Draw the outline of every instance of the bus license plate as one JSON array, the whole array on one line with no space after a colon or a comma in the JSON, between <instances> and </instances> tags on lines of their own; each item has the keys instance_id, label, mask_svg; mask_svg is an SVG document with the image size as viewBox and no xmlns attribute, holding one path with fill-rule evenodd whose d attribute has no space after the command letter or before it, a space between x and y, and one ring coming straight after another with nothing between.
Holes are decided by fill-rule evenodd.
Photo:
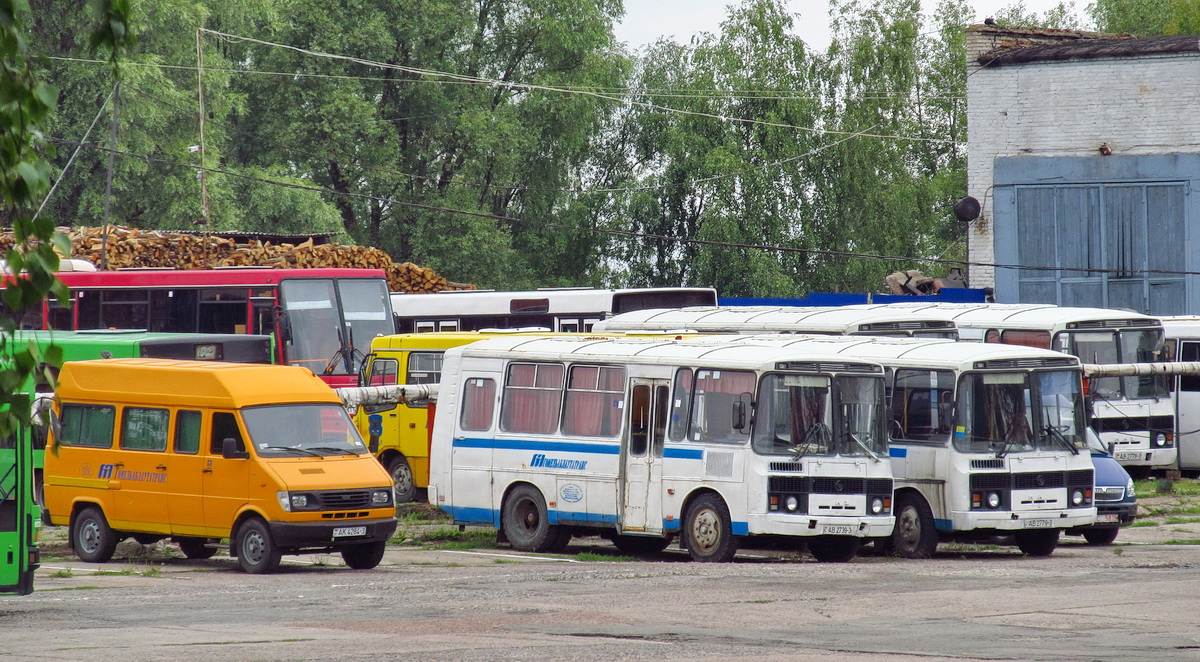
<instances>
[{"instance_id":1,"label":"bus license plate","mask_svg":"<svg viewBox=\"0 0 1200 662\"><path fill-rule=\"evenodd\" d=\"M1053 526L1053 520L1049 519L1028 519L1023 521L1023 528L1049 528Z\"/></svg>"},{"instance_id":2,"label":"bus license plate","mask_svg":"<svg viewBox=\"0 0 1200 662\"><path fill-rule=\"evenodd\" d=\"M345 537L364 536L367 532L367 527L363 526L356 527L344 527L334 528L332 534L333 538Z\"/></svg>"},{"instance_id":3,"label":"bus license plate","mask_svg":"<svg viewBox=\"0 0 1200 662\"><path fill-rule=\"evenodd\" d=\"M1139 452L1130 452L1116 452L1114 455L1114 459L1118 461L1137 461L1143 459L1143 453Z\"/></svg>"},{"instance_id":4,"label":"bus license plate","mask_svg":"<svg viewBox=\"0 0 1200 662\"><path fill-rule=\"evenodd\" d=\"M1119 514L1102 514L1098 516L1098 522L1111 523L1119 522Z\"/></svg>"},{"instance_id":5,"label":"bus license plate","mask_svg":"<svg viewBox=\"0 0 1200 662\"><path fill-rule=\"evenodd\" d=\"M850 525L824 525L822 528L822 535L853 535L854 531L854 527Z\"/></svg>"}]
</instances>

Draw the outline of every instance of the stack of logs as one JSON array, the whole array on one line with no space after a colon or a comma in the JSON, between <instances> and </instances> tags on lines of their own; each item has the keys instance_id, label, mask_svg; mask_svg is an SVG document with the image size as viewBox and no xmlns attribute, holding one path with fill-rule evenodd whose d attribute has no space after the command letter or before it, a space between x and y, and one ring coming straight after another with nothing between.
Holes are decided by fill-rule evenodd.
<instances>
[{"instance_id":1,"label":"stack of logs","mask_svg":"<svg viewBox=\"0 0 1200 662\"><path fill-rule=\"evenodd\" d=\"M212 234L179 233L110 226L108 233L107 265L109 269L146 268L202 269L238 266L266 266L280 268L368 268L384 270L388 274L389 289L394 292L431 293L445 290L476 289L473 285L450 282L432 270L410 263L395 263L387 253L376 248L336 244L314 245L311 239L299 244L262 242L254 239L240 244L234 239ZM71 240L73 258L88 260L99 267L104 244L102 228L80 227L65 231ZM13 235L0 235L0 252L12 247Z\"/></svg>"}]
</instances>

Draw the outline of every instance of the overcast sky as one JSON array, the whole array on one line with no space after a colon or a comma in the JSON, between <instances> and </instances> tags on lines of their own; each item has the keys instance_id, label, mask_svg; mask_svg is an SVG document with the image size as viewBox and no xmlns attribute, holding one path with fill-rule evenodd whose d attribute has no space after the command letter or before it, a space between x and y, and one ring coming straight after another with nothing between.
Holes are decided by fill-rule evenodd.
<instances>
[{"instance_id":1,"label":"overcast sky","mask_svg":"<svg viewBox=\"0 0 1200 662\"><path fill-rule=\"evenodd\" d=\"M680 43L686 43L694 33L702 31L717 32L726 15L726 5L736 4L736 0L625 0L626 17L615 29L617 39L628 43L632 49L657 41L659 37L666 36ZM792 12L801 15L796 22L798 35L812 48L824 50L830 39L828 27L828 2L824 0L787 0ZM980 22L1000 9L1015 4L1017 0L969 0L976 11L976 22ZM1027 12L1043 12L1057 5L1060 0L1023 0ZM926 14L936 7L936 0L921 0ZM1076 11L1086 3L1075 2Z\"/></svg>"}]
</instances>

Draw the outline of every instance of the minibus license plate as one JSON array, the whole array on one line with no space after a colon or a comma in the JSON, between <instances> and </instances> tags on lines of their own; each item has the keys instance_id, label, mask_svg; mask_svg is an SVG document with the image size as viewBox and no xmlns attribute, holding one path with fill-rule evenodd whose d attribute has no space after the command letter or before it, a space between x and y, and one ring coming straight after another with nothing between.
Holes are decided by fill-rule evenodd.
<instances>
[{"instance_id":1,"label":"minibus license plate","mask_svg":"<svg viewBox=\"0 0 1200 662\"><path fill-rule=\"evenodd\" d=\"M1108 523L1115 522L1119 522L1119 514L1103 514L1098 516L1098 521Z\"/></svg>"},{"instance_id":2,"label":"minibus license plate","mask_svg":"<svg viewBox=\"0 0 1200 662\"><path fill-rule=\"evenodd\" d=\"M343 537L364 536L367 532L367 527L363 526L356 527L344 527L334 528L332 534L333 538Z\"/></svg>"},{"instance_id":3,"label":"minibus license plate","mask_svg":"<svg viewBox=\"0 0 1200 662\"><path fill-rule=\"evenodd\" d=\"M827 535L853 535L854 531L854 527L849 525L824 525L822 528L822 534Z\"/></svg>"},{"instance_id":4,"label":"minibus license plate","mask_svg":"<svg viewBox=\"0 0 1200 662\"><path fill-rule=\"evenodd\" d=\"M1053 526L1053 520L1049 519L1028 519L1023 521L1023 528L1049 528Z\"/></svg>"},{"instance_id":5,"label":"minibus license plate","mask_svg":"<svg viewBox=\"0 0 1200 662\"><path fill-rule=\"evenodd\" d=\"M1132 452L1126 451L1128 452L1116 452L1114 455L1114 459L1118 461L1137 461L1143 459L1143 453L1134 451Z\"/></svg>"}]
</instances>

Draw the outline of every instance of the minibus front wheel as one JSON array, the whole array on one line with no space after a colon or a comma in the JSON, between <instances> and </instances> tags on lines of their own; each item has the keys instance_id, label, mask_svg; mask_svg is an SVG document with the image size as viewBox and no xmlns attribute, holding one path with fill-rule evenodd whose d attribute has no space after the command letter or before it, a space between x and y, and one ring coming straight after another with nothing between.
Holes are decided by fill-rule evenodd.
<instances>
[{"instance_id":1,"label":"minibus front wheel","mask_svg":"<svg viewBox=\"0 0 1200 662\"><path fill-rule=\"evenodd\" d=\"M366 570L374 568L382 561L386 547L386 541L376 541L378 542L367 543L345 547L341 551L342 558L349 568L359 570Z\"/></svg>"},{"instance_id":2,"label":"minibus front wheel","mask_svg":"<svg viewBox=\"0 0 1200 662\"><path fill-rule=\"evenodd\" d=\"M238 530L236 538L236 544L239 565L246 572L250 574L264 574L272 572L278 568L281 560L281 552L272 539L268 526L261 519L251 518L244 522Z\"/></svg>"}]
</instances>

